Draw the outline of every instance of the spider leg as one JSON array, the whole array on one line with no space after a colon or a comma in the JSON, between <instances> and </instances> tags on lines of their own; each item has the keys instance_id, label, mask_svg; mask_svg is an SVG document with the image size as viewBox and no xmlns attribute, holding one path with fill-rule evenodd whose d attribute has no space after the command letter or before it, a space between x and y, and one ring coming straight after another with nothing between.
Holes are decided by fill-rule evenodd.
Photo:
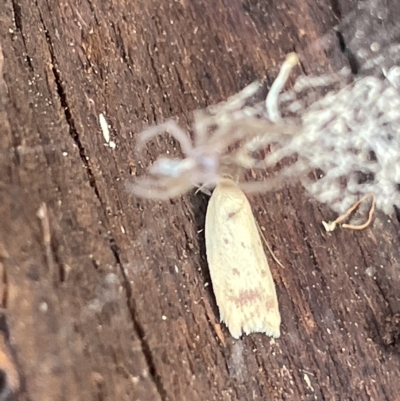
<instances>
[{"instance_id":1,"label":"spider leg","mask_svg":"<svg viewBox=\"0 0 400 401\"><path fill-rule=\"evenodd\" d=\"M256 181L240 183L238 185L241 190L246 193L253 193L264 192L281 189L287 182L280 177L275 177L262 181Z\"/></svg>"},{"instance_id":2,"label":"spider leg","mask_svg":"<svg viewBox=\"0 0 400 401\"><path fill-rule=\"evenodd\" d=\"M194 131L194 145L196 148L204 145L208 142L209 136L209 129L213 127L216 123L215 120L215 116L209 115L203 110L197 110L193 112L194 117L194 121L193 125Z\"/></svg>"},{"instance_id":3,"label":"spider leg","mask_svg":"<svg viewBox=\"0 0 400 401\"><path fill-rule=\"evenodd\" d=\"M169 133L174 139L178 141L183 152L186 156L192 149L192 144L190 139L187 133L180 128L176 122L172 120L170 120L161 124L150 127L141 132L138 139L137 146L138 150L141 151L146 143L156 136L157 136L165 132Z\"/></svg>"},{"instance_id":4,"label":"spider leg","mask_svg":"<svg viewBox=\"0 0 400 401\"><path fill-rule=\"evenodd\" d=\"M133 183L128 181L125 185L127 190L135 195L143 198L165 200L179 196L188 191L192 186L190 182L181 180L173 179L166 179L162 180L153 178L145 178L137 180Z\"/></svg>"},{"instance_id":5,"label":"spider leg","mask_svg":"<svg viewBox=\"0 0 400 401\"><path fill-rule=\"evenodd\" d=\"M229 123L233 120L239 119L247 115L242 109L245 105L246 101L258 92L261 86L260 82L256 81L247 86L238 93L230 97L225 101L213 106L209 106L207 109L208 114L201 110L194 111L194 118L195 146L201 146L206 144L209 134L209 128L213 126L224 125Z\"/></svg>"},{"instance_id":6,"label":"spider leg","mask_svg":"<svg viewBox=\"0 0 400 401\"><path fill-rule=\"evenodd\" d=\"M246 121L243 122L244 129L249 129L251 133L246 133L245 137L249 137L249 141L246 141L248 148L253 151L259 150L267 144L269 144L274 141L280 142L282 137L286 139L301 134L301 129L299 126L287 124L282 123L274 124L267 121L253 118L250 122L250 124L246 125Z\"/></svg>"},{"instance_id":7,"label":"spider leg","mask_svg":"<svg viewBox=\"0 0 400 401\"><path fill-rule=\"evenodd\" d=\"M292 181L296 179L296 177L300 176L308 172L311 169L305 164L301 162L296 162L296 163L286 168L281 171L275 176L267 179L263 181L258 181L239 183L239 187L246 193L264 192L266 191L277 190L283 187L287 183Z\"/></svg>"},{"instance_id":8,"label":"spider leg","mask_svg":"<svg viewBox=\"0 0 400 401\"><path fill-rule=\"evenodd\" d=\"M217 151L221 151L222 149L247 136L252 137L262 133L264 130L273 126L270 122L253 117L244 115L235 118L232 114L226 113L221 113L217 115L208 115L201 110L197 110L195 114L194 133L195 131L195 145L196 147L205 145L213 147L217 147ZM255 133L250 132L255 130Z\"/></svg>"},{"instance_id":9,"label":"spider leg","mask_svg":"<svg viewBox=\"0 0 400 401\"><path fill-rule=\"evenodd\" d=\"M301 131L298 127L289 125L273 124L268 121L255 118L247 118L237 122L232 122L232 130L228 128L218 135L218 142L214 143L215 138L214 136L208 145L215 151L224 154L229 147L240 141L245 141L232 155L233 159L236 159L235 163L240 166L253 167L260 161L251 156L251 153L260 150L269 144L275 143L286 142Z\"/></svg>"},{"instance_id":10,"label":"spider leg","mask_svg":"<svg viewBox=\"0 0 400 401\"><path fill-rule=\"evenodd\" d=\"M213 145L221 150L241 140L246 139L247 142L259 136L261 137L276 134L284 134L293 135L297 130L294 126L274 124L266 120L249 117L245 117L238 120L230 122L216 130L214 134L210 139L209 144Z\"/></svg>"},{"instance_id":11,"label":"spider leg","mask_svg":"<svg viewBox=\"0 0 400 401\"><path fill-rule=\"evenodd\" d=\"M288 54L284 62L281 67L280 71L277 78L274 81L269 91L265 102L269 118L273 122L279 122L282 118L280 114L278 105L279 103L278 98L280 93L287 81L291 71L293 68L299 61L297 54L293 52Z\"/></svg>"},{"instance_id":12,"label":"spider leg","mask_svg":"<svg viewBox=\"0 0 400 401\"><path fill-rule=\"evenodd\" d=\"M265 133L267 134L257 136L246 142L241 146L232 154L231 158L235 163L241 167L250 168L261 168L263 169L269 166L276 164L290 152L285 150L289 141L292 139L289 135L282 135L278 133ZM264 149L269 145L278 147L271 152L262 160L253 156L254 153Z\"/></svg>"},{"instance_id":13,"label":"spider leg","mask_svg":"<svg viewBox=\"0 0 400 401\"><path fill-rule=\"evenodd\" d=\"M239 92L231 96L225 101L208 107L208 110L214 115L218 114L223 113L235 112L241 110L245 105L248 99L255 95L260 89L262 85L259 81L255 81L248 85Z\"/></svg>"},{"instance_id":14,"label":"spider leg","mask_svg":"<svg viewBox=\"0 0 400 401\"><path fill-rule=\"evenodd\" d=\"M266 155L264 159L260 160L257 159L248 155L247 154L247 159L253 160L252 168L257 169L265 169L274 166L281 161L286 157L294 153L290 146L284 146L274 150L270 154Z\"/></svg>"}]
</instances>

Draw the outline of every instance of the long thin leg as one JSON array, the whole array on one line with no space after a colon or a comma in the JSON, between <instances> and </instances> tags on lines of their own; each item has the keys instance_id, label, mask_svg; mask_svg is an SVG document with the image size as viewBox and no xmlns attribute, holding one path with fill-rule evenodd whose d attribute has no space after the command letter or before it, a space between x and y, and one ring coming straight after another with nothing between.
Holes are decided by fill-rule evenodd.
<instances>
[{"instance_id":1,"label":"long thin leg","mask_svg":"<svg viewBox=\"0 0 400 401\"><path fill-rule=\"evenodd\" d=\"M197 110L193 112L194 118L193 128L194 132L194 145L196 148L207 144L209 135L208 129L214 125L215 125L215 116L211 116L207 114L204 110Z\"/></svg>"},{"instance_id":2,"label":"long thin leg","mask_svg":"<svg viewBox=\"0 0 400 401\"><path fill-rule=\"evenodd\" d=\"M278 176L273 178L262 181L255 181L251 182L239 183L239 187L243 192L248 193L257 193L261 192L274 191L278 190L284 186L286 182L285 180Z\"/></svg>"},{"instance_id":3,"label":"long thin leg","mask_svg":"<svg viewBox=\"0 0 400 401\"><path fill-rule=\"evenodd\" d=\"M192 144L190 139L187 133L180 128L176 122L172 120L170 120L164 123L150 127L141 132L138 139L137 146L138 150L141 151L146 143L154 137L163 133L163 132L167 132L176 139L179 143L183 153L186 155L188 155L192 149Z\"/></svg>"},{"instance_id":4,"label":"long thin leg","mask_svg":"<svg viewBox=\"0 0 400 401\"><path fill-rule=\"evenodd\" d=\"M294 135L300 132L299 127L282 124L274 124L266 120L248 117L245 117L239 120L233 121L225 126L216 131L209 141L208 145L212 145L216 147L216 150L221 151L231 145L238 141L246 139L246 143L259 136L261 137L279 134Z\"/></svg>"},{"instance_id":5,"label":"long thin leg","mask_svg":"<svg viewBox=\"0 0 400 401\"><path fill-rule=\"evenodd\" d=\"M311 169L303 163L297 161L296 163L286 168L281 171L275 176L267 179L263 181L255 181L251 182L239 183L239 187L246 193L253 193L269 191L273 190L277 190L283 187L287 183L295 180L299 176L303 175Z\"/></svg>"},{"instance_id":6,"label":"long thin leg","mask_svg":"<svg viewBox=\"0 0 400 401\"><path fill-rule=\"evenodd\" d=\"M283 158L293 152L287 149L286 145L291 138L289 136L278 133L265 133L267 134L257 136L249 141L246 142L241 146L237 150L231 157L239 166L256 169L264 169L277 163ZM266 155L264 159L261 160L252 156L257 151L265 149L269 145L278 145L278 148ZM275 158L272 161L271 158Z\"/></svg>"},{"instance_id":7,"label":"long thin leg","mask_svg":"<svg viewBox=\"0 0 400 401\"><path fill-rule=\"evenodd\" d=\"M195 146L201 146L206 144L209 135L208 128L214 126L218 126L228 124L239 117L236 116L242 116L246 115L242 109L248 99L255 95L259 90L261 86L260 82L256 81L247 86L238 93L230 97L224 102L219 103L213 106L209 106L207 109L208 114L201 110L194 111Z\"/></svg>"},{"instance_id":8,"label":"long thin leg","mask_svg":"<svg viewBox=\"0 0 400 401\"><path fill-rule=\"evenodd\" d=\"M138 180L133 183L128 181L125 185L125 188L130 192L139 197L150 199L154 199L165 200L179 196L188 191L192 186L190 182L179 180L167 180L160 183L160 180L148 178L144 178Z\"/></svg>"},{"instance_id":9,"label":"long thin leg","mask_svg":"<svg viewBox=\"0 0 400 401\"><path fill-rule=\"evenodd\" d=\"M231 96L224 102L219 103L213 106L209 106L208 109L214 116L221 113L231 113L239 110L243 108L247 100L253 96L259 91L261 87L261 82L255 81L248 85L239 92Z\"/></svg>"},{"instance_id":10,"label":"long thin leg","mask_svg":"<svg viewBox=\"0 0 400 401\"><path fill-rule=\"evenodd\" d=\"M254 166L253 164L252 168L257 169L265 169L269 167L274 166L278 163L284 158L294 153L290 148L286 147L282 147L273 151L273 152L269 154L262 160L255 161Z\"/></svg>"},{"instance_id":11,"label":"long thin leg","mask_svg":"<svg viewBox=\"0 0 400 401\"><path fill-rule=\"evenodd\" d=\"M289 53L286 58L277 77L273 83L267 96L266 101L266 106L269 118L273 122L277 123L277 122L281 121L281 117L278 106L278 100L279 94L283 88L287 81L291 71L295 65L300 61L296 53Z\"/></svg>"}]
</instances>

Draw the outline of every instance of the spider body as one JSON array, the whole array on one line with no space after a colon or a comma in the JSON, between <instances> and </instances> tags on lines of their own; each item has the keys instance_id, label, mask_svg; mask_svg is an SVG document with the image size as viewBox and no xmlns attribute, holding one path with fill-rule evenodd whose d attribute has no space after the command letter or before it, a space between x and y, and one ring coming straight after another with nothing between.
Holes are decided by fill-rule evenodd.
<instances>
[{"instance_id":1,"label":"spider body","mask_svg":"<svg viewBox=\"0 0 400 401\"><path fill-rule=\"evenodd\" d=\"M165 157L159 157L149 169L149 173L153 176L159 179L168 177L178 179L180 178L189 181L190 186L194 186L198 187L205 186L216 186L219 180L220 160L220 154L217 152L211 152L206 146L202 146L190 149L185 158L181 159L172 159Z\"/></svg>"}]
</instances>

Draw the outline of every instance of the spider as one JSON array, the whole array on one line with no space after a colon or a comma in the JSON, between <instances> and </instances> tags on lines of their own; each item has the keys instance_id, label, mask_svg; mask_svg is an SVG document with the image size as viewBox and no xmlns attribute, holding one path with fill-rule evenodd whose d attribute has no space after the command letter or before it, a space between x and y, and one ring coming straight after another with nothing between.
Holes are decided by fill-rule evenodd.
<instances>
[{"instance_id":1,"label":"spider","mask_svg":"<svg viewBox=\"0 0 400 401\"><path fill-rule=\"evenodd\" d=\"M139 136L136 150L140 152L149 140L167 131L180 145L184 158L180 159L174 159L163 156L159 157L148 169L149 177L139 179L134 183L128 183L127 188L137 196L155 199L169 199L180 195L190 190L194 186L207 193L226 175L236 175L247 168L265 168L264 164L255 159L252 154L279 139L282 134L292 136L299 133L298 127L284 123L278 109L278 97L279 93L287 81L290 71L298 61L296 53L290 53L283 64L280 72L273 84L265 102L268 118L259 115L259 110L253 107L244 107L247 99L253 95L260 88L258 83L251 84L237 94L228 99L225 103L210 107L207 111L196 111L194 115L193 132L194 138L193 143L187 133L172 120L146 129ZM238 182L239 187L248 192L259 191L278 186L280 179L271 179L266 182ZM283 174L290 175L290 169Z\"/></svg>"}]
</instances>

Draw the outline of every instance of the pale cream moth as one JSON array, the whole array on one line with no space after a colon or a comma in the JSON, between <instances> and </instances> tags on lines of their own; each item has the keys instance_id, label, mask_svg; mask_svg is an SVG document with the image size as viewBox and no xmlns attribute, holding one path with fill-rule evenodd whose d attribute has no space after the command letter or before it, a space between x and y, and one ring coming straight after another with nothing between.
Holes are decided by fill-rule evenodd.
<instances>
[{"instance_id":1,"label":"pale cream moth","mask_svg":"<svg viewBox=\"0 0 400 401\"><path fill-rule=\"evenodd\" d=\"M209 202L206 216L205 235L207 257L213 288L220 314L220 320L224 321L233 337L238 339L243 333L261 332L276 338L280 336L280 324L281 320L275 286L261 241L260 235L248 200L242 190L230 178L222 178L216 187Z\"/></svg>"}]
</instances>

